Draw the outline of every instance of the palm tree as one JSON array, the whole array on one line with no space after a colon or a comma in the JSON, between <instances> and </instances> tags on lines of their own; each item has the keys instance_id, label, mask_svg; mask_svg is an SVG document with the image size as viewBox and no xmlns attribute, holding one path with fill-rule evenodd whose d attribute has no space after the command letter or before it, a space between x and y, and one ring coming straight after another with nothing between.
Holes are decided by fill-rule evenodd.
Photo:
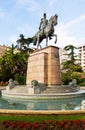
<instances>
[{"instance_id":1,"label":"palm tree","mask_svg":"<svg viewBox=\"0 0 85 130\"><path fill-rule=\"evenodd\" d=\"M26 42L26 41L23 34L20 34L20 39L19 39L16 41L18 45L17 44L18 49L20 49L21 50L25 44Z\"/></svg>"},{"instance_id":2,"label":"palm tree","mask_svg":"<svg viewBox=\"0 0 85 130\"><path fill-rule=\"evenodd\" d=\"M29 43L30 45L33 41L33 38L24 38L24 35L22 34L20 34L20 39L19 39L15 42L17 42L17 47L19 50L27 52L30 48L29 47Z\"/></svg>"}]
</instances>

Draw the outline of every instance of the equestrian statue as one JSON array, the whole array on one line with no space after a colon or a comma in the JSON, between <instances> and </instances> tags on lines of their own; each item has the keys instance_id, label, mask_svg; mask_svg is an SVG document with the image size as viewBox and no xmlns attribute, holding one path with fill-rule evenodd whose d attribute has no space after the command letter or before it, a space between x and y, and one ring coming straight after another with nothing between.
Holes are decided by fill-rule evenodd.
<instances>
[{"instance_id":1,"label":"equestrian statue","mask_svg":"<svg viewBox=\"0 0 85 130\"><path fill-rule=\"evenodd\" d=\"M48 22L47 18L46 20L46 13L44 13L43 18L41 18L39 29L39 31L34 35L33 40L33 42L34 40L33 45L37 45L37 50L40 45L40 49L41 47L40 43L41 43L43 39L46 39L46 46L48 46L48 37L51 41L53 35L54 37L55 35L55 44L57 41L57 36L58 35L54 34L54 26L58 24L57 23L58 15L55 14L53 17L52 15Z\"/></svg>"}]
</instances>

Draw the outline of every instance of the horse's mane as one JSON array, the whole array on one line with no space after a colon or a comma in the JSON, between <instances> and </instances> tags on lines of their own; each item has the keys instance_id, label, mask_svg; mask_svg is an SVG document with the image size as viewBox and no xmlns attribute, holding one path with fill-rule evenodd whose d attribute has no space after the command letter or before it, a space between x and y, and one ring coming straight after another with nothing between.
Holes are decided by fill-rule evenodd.
<instances>
[{"instance_id":1,"label":"horse's mane","mask_svg":"<svg viewBox=\"0 0 85 130\"><path fill-rule=\"evenodd\" d=\"M52 20L54 16L51 16L49 20L50 22Z\"/></svg>"}]
</instances>

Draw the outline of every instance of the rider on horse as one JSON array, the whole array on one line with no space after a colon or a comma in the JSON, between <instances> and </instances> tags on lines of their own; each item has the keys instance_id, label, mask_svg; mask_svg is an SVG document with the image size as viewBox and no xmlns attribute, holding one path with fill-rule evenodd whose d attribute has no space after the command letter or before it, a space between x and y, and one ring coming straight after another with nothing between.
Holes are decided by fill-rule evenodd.
<instances>
[{"instance_id":1,"label":"rider on horse","mask_svg":"<svg viewBox=\"0 0 85 130\"><path fill-rule=\"evenodd\" d=\"M46 14L45 12L42 19L41 17L41 20L39 28L40 32L42 29L42 31L44 35L44 30L48 23L48 20L46 18Z\"/></svg>"},{"instance_id":2,"label":"rider on horse","mask_svg":"<svg viewBox=\"0 0 85 130\"><path fill-rule=\"evenodd\" d=\"M46 39L46 47L48 44L48 38L51 39L53 38L50 38L54 36L55 38L55 44L57 41L57 36L58 35L54 34L55 29L54 31L54 26L57 25L57 20L58 16L57 15L51 16L51 19L50 17L49 22L46 18L46 14L45 12L43 16L45 17L41 18L40 27L39 25L39 30L33 37L33 42L34 44L32 45L37 45L37 49L39 47L41 42L42 42L43 39Z\"/></svg>"},{"instance_id":3,"label":"rider on horse","mask_svg":"<svg viewBox=\"0 0 85 130\"><path fill-rule=\"evenodd\" d=\"M43 16L43 18L41 18L40 27L39 25L39 30L42 31L43 36L44 34L44 30L48 24L48 20L46 18L46 13L44 13ZM50 35L49 39L52 39Z\"/></svg>"}]
</instances>

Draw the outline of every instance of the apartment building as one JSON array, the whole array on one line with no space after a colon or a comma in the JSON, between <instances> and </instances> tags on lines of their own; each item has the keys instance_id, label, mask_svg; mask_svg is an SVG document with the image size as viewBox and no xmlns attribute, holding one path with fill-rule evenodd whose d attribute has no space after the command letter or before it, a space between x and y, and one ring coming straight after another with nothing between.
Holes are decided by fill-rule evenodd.
<instances>
[{"instance_id":1,"label":"apartment building","mask_svg":"<svg viewBox=\"0 0 85 130\"><path fill-rule=\"evenodd\" d=\"M0 57L2 57L5 52L5 51L9 49L10 48L4 45L0 45Z\"/></svg>"},{"instance_id":2,"label":"apartment building","mask_svg":"<svg viewBox=\"0 0 85 130\"><path fill-rule=\"evenodd\" d=\"M84 72L85 70L85 45L78 47L79 51L79 63L83 70Z\"/></svg>"},{"instance_id":3,"label":"apartment building","mask_svg":"<svg viewBox=\"0 0 85 130\"><path fill-rule=\"evenodd\" d=\"M78 56L76 58L76 63L80 65L82 68L84 72L85 70L85 45L81 46L79 46L78 49L77 54ZM60 59L60 64L65 61L68 60L69 60L68 55L65 55L67 52L62 48L59 49ZM62 69L62 64L61 67Z\"/></svg>"}]
</instances>

